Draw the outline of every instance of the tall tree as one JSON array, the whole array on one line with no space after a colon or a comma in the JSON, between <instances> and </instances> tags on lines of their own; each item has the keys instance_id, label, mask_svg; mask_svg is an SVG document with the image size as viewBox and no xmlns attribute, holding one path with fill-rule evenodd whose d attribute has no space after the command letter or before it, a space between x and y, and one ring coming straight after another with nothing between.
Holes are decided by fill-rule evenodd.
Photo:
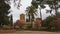
<instances>
[{"instance_id":1,"label":"tall tree","mask_svg":"<svg viewBox=\"0 0 60 34\"><path fill-rule=\"evenodd\" d=\"M21 0L6 0L8 4L12 5L11 4L13 1L13 5L16 7L18 8L16 9L19 9L21 5L20 1L21 3Z\"/></svg>"},{"instance_id":2,"label":"tall tree","mask_svg":"<svg viewBox=\"0 0 60 34\"><path fill-rule=\"evenodd\" d=\"M47 0L46 3L48 4L51 9L49 12L51 13L53 9L54 11L55 9L56 18L58 14L58 11L57 11L60 6L58 4L60 1L60 0Z\"/></svg>"},{"instance_id":3,"label":"tall tree","mask_svg":"<svg viewBox=\"0 0 60 34\"><path fill-rule=\"evenodd\" d=\"M31 2L34 7L37 8L38 8L39 5L40 7L40 17L42 20L42 16L41 9L45 8L44 3L45 3L44 0L32 0L32 2Z\"/></svg>"},{"instance_id":4,"label":"tall tree","mask_svg":"<svg viewBox=\"0 0 60 34\"><path fill-rule=\"evenodd\" d=\"M26 13L29 17L29 20L31 23L32 19L36 18L33 16L38 14L36 14L37 11L35 7L31 6L30 6L26 8Z\"/></svg>"},{"instance_id":5,"label":"tall tree","mask_svg":"<svg viewBox=\"0 0 60 34\"><path fill-rule=\"evenodd\" d=\"M0 25L3 24L8 24L9 22L9 17L7 16L10 12L7 11L11 8L10 7L9 5L5 3L5 0L0 0Z\"/></svg>"}]
</instances>

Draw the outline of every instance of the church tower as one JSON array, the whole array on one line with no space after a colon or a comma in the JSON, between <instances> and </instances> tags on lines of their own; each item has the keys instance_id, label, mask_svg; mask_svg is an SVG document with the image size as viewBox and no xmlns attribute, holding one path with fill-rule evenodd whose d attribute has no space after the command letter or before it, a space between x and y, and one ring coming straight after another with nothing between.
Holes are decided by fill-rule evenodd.
<instances>
[{"instance_id":1,"label":"church tower","mask_svg":"<svg viewBox=\"0 0 60 34\"><path fill-rule=\"evenodd\" d=\"M24 14L20 14L20 20L24 20L25 22L25 15Z\"/></svg>"}]
</instances>

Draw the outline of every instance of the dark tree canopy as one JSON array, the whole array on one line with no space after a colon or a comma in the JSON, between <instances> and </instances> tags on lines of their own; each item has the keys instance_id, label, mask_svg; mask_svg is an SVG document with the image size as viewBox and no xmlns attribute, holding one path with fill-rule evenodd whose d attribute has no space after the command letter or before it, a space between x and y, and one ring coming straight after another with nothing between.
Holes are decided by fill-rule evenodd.
<instances>
[{"instance_id":1,"label":"dark tree canopy","mask_svg":"<svg viewBox=\"0 0 60 34\"><path fill-rule=\"evenodd\" d=\"M9 22L9 17L7 16L10 12L7 11L11 8L10 7L9 5L5 3L5 0L0 0L0 25L3 24L8 24Z\"/></svg>"}]
</instances>

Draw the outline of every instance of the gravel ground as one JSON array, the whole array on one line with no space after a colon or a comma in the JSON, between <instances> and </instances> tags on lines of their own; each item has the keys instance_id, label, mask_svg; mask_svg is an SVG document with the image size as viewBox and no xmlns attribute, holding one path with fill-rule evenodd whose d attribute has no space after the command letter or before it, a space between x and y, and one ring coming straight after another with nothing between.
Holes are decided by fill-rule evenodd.
<instances>
[{"instance_id":1,"label":"gravel ground","mask_svg":"<svg viewBox=\"0 0 60 34\"><path fill-rule=\"evenodd\" d=\"M53 32L41 31L18 31L14 33L0 33L1 34L60 34L60 32Z\"/></svg>"}]
</instances>

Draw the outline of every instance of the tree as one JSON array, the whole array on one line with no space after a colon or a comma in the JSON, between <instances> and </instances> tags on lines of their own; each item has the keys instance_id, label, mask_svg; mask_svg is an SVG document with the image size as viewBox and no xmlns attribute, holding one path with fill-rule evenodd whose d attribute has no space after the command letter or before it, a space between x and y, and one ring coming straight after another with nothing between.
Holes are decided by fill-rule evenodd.
<instances>
[{"instance_id":1,"label":"tree","mask_svg":"<svg viewBox=\"0 0 60 34\"><path fill-rule=\"evenodd\" d=\"M54 20L52 21L50 26L51 26L52 28L53 26L56 31L60 31L60 20Z\"/></svg>"},{"instance_id":2,"label":"tree","mask_svg":"<svg viewBox=\"0 0 60 34\"><path fill-rule=\"evenodd\" d=\"M50 13L52 17L52 11L54 10L50 9L52 10L46 10L46 13Z\"/></svg>"},{"instance_id":3,"label":"tree","mask_svg":"<svg viewBox=\"0 0 60 34\"><path fill-rule=\"evenodd\" d=\"M0 0L0 26L3 24L9 24L9 17L7 16L10 12L7 11L10 9L10 6L4 2L6 1L4 0Z\"/></svg>"},{"instance_id":4,"label":"tree","mask_svg":"<svg viewBox=\"0 0 60 34\"><path fill-rule=\"evenodd\" d=\"M40 7L40 17L42 20L42 16L41 9L45 8L44 3L45 0L32 0L32 2L31 2L34 7L37 8L38 8L39 5Z\"/></svg>"},{"instance_id":5,"label":"tree","mask_svg":"<svg viewBox=\"0 0 60 34\"><path fill-rule=\"evenodd\" d=\"M56 15L52 16L49 16L45 19L42 21L42 26L47 28L47 30L51 30L51 24L52 26L51 22L54 20L57 20L55 16Z\"/></svg>"},{"instance_id":6,"label":"tree","mask_svg":"<svg viewBox=\"0 0 60 34\"><path fill-rule=\"evenodd\" d=\"M60 6L58 4L60 1L60 0L47 0L46 3L48 4L51 9L49 12L51 13L54 9L55 11L56 16L57 18L58 11L57 11Z\"/></svg>"},{"instance_id":7,"label":"tree","mask_svg":"<svg viewBox=\"0 0 60 34\"><path fill-rule=\"evenodd\" d=\"M16 7L18 8L16 9L19 9L21 5L20 1L21 3L21 0L6 0L6 4L7 2L10 6L12 2L9 1L13 1L13 5Z\"/></svg>"},{"instance_id":8,"label":"tree","mask_svg":"<svg viewBox=\"0 0 60 34\"><path fill-rule=\"evenodd\" d=\"M26 13L29 17L29 20L31 23L32 19L36 18L33 16L38 14L36 14L37 11L35 7L31 6L30 6L26 8Z\"/></svg>"},{"instance_id":9,"label":"tree","mask_svg":"<svg viewBox=\"0 0 60 34\"><path fill-rule=\"evenodd\" d=\"M60 12L58 12L57 17L60 18Z\"/></svg>"},{"instance_id":10,"label":"tree","mask_svg":"<svg viewBox=\"0 0 60 34\"><path fill-rule=\"evenodd\" d=\"M13 23L13 18L12 17L14 16L10 15L9 18L10 24L12 27Z\"/></svg>"}]
</instances>

